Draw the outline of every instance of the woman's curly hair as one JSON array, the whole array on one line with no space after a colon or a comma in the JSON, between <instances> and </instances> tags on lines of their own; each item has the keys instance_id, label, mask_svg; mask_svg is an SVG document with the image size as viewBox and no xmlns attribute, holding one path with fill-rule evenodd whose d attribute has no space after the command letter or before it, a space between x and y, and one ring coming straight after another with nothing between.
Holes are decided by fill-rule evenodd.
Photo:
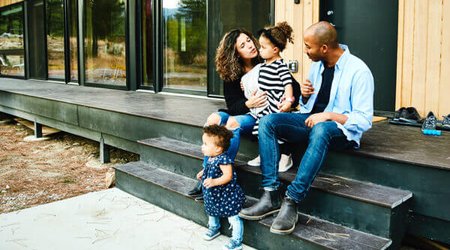
<instances>
[{"instance_id":1,"label":"woman's curly hair","mask_svg":"<svg viewBox=\"0 0 450 250\"><path fill-rule=\"evenodd\" d=\"M221 79L225 81L234 81L240 78L244 73L244 67L243 62L240 58L236 48L237 37L238 38L240 34L245 34L254 42L256 49L258 45L257 41L252 34L248 31L239 27L238 29L234 29L226 33L220 42L218 47L216 51L216 55L215 59L216 69ZM256 58L252 59L253 66L259 63L260 59L259 54Z\"/></svg>"}]
</instances>

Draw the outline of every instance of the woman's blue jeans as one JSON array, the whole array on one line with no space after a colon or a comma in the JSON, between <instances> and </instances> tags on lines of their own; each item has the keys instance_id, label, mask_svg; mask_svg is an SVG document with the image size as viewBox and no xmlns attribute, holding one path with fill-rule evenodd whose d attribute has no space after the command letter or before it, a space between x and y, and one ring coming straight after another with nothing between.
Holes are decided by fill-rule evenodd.
<instances>
[{"instance_id":1,"label":"woman's blue jeans","mask_svg":"<svg viewBox=\"0 0 450 250\"><path fill-rule=\"evenodd\" d=\"M221 120L219 125L225 126L229 118L232 117L236 120L239 125L237 128L232 130L233 134L233 136L230 142L230 145L227 151L228 156L233 160L234 160L236 156L239 149L240 143L240 138L242 134L251 134L253 128L256 122L255 118L252 116L248 114L234 116L230 116L230 115L224 112L218 112L216 113L220 116Z\"/></svg>"},{"instance_id":2,"label":"woman's blue jeans","mask_svg":"<svg viewBox=\"0 0 450 250\"><path fill-rule=\"evenodd\" d=\"M263 117L260 121L259 128L259 149L261 160L261 169L263 177L262 185L265 189L274 190L278 188L280 184L278 177L278 164L280 156L277 138L294 144L302 144L306 146L306 150L301 160L296 177L292 183L288 186L286 195L298 203L304 198L319 170L322 165L330 147L337 148L348 148L355 145L353 141L348 141L343 133L334 121L327 121L319 123L310 128L305 125L305 121L311 114L289 113L275 113Z\"/></svg>"}]
</instances>

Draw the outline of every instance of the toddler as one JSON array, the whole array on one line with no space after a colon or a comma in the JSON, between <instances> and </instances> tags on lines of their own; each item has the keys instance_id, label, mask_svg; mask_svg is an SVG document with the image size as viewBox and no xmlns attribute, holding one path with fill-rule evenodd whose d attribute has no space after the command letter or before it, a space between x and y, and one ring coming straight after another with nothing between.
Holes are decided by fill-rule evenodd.
<instances>
[{"instance_id":1,"label":"toddler","mask_svg":"<svg viewBox=\"0 0 450 250\"><path fill-rule=\"evenodd\" d=\"M262 108L251 110L251 115L255 117L256 121L253 130L253 134L258 135L259 120L264 116L272 113L285 112L289 112L295 100L293 93L293 82L292 77L287 66L283 60L280 54L285 48L288 41L293 43L293 38L292 36L293 30L287 22L280 22L275 26L266 28L259 31L260 55L265 61L265 62L256 66L241 79L245 94L252 93L255 91L266 91L268 99L268 104ZM292 160L290 155L282 154L280 158L279 172L286 172L292 165ZM259 156L247 163L252 166L260 166L260 158Z\"/></svg>"},{"instance_id":2,"label":"toddler","mask_svg":"<svg viewBox=\"0 0 450 250\"><path fill-rule=\"evenodd\" d=\"M233 168L233 162L226 153L233 135L231 131L220 125L212 125L204 127L202 139L203 143L201 149L206 158L203 168L197 175L197 178L202 181L205 210L209 218L208 223L208 230L204 236L204 240L211 240L220 235L220 218L227 217L232 229L232 237L230 241L224 248L227 249L242 249L243 231L243 223L238 214L242 208L245 200L245 196L241 188L237 183L237 175Z\"/></svg>"},{"instance_id":3,"label":"toddler","mask_svg":"<svg viewBox=\"0 0 450 250\"><path fill-rule=\"evenodd\" d=\"M288 41L293 43L292 33L293 31L291 27L285 22L280 22L275 26L263 29L258 32L259 36L260 50L260 56L265 60L259 69L258 85L261 90L267 92L268 101L268 105L256 115L257 121L254 127L254 134L257 134L259 119L268 114L282 112L289 112L294 100L292 83L293 85L292 77L287 66L281 57L280 54L285 48Z\"/></svg>"}]
</instances>

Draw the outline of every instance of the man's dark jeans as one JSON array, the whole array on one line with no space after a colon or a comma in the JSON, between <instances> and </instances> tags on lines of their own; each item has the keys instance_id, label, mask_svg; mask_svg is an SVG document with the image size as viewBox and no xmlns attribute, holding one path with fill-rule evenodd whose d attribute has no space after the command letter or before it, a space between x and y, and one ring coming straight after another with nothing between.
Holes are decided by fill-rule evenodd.
<instances>
[{"instance_id":1,"label":"man's dark jeans","mask_svg":"<svg viewBox=\"0 0 450 250\"><path fill-rule=\"evenodd\" d=\"M352 141L347 141L346 137L334 121L327 121L319 123L310 128L305 125L305 121L311 114L289 113L275 113L263 117L260 122L259 129L259 150L261 158L261 169L263 177L262 184L263 187L270 190L277 189L280 184L278 177L278 165L280 154L278 139L294 144L300 144L307 145L306 150L301 160L295 180L287 187L287 195L297 203L304 199L327 154L330 147L341 149L348 148L356 144Z\"/></svg>"}]
</instances>

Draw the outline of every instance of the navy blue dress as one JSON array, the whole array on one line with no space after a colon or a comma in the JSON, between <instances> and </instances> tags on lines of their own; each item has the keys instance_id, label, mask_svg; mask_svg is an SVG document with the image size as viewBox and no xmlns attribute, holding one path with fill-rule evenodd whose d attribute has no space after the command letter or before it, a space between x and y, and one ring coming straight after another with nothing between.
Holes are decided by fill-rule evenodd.
<instances>
[{"instance_id":1,"label":"navy blue dress","mask_svg":"<svg viewBox=\"0 0 450 250\"><path fill-rule=\"evenodd\" d=\"M245 196L241 188L237 183L237 176L233 166L233 174L232 179L228 184L207 188L203 187L203 193L205 209L206 213L210 216L219 217L229 217L237 215L241 210L245 200ZM220 168L220 165L224 165L233 164L233 160L230 159L226 153L223 153L215 157L207 157L207 159L202 178L202 182L208 178L220 178L223 174Z\"/></svg>"}]
</instances>

